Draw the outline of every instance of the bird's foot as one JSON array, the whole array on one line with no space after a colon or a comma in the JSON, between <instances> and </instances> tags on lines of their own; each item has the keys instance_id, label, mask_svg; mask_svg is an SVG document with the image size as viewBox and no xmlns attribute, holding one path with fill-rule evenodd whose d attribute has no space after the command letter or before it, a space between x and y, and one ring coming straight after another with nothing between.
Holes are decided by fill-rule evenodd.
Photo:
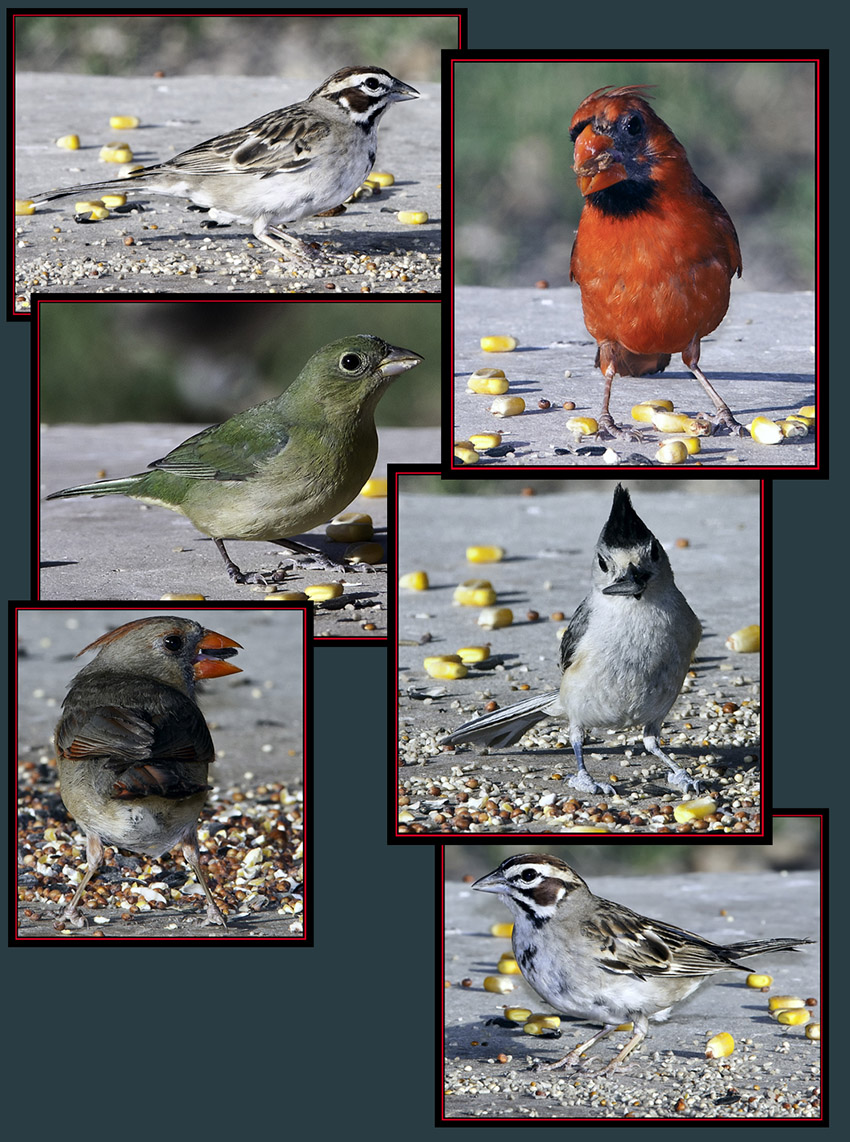
<instances>
[{"instance_id":1,"label":"bird's foot","mask_svg":"<svg viewBox=\"0 0 850 1142\"><path fill-rule=\"evenodd\" d=\"M597 435L602 438L608 438L639 442L645 439L644 434L640 429L626 428L617 425L609 413L602 413L598 419L599 429Z\"/></svg>"},{"instance_id":2,"label":"bird's foot","mask_svg":"<svg viewBox=\"0 0 850 1142\"><path fill-rule=\"evenodd\" d=\"M227 574L233 582L240 585L257 585L267 587L283 582L286 578L287 572L296 565L292 562L280 565L274 571L262 572L242 572L232 561L227 564Z\"/></svg>"},{"instance_id":3,"label":"bird's foot","mask_svg":"<svg viewBox=\"0 0 850 1142\"><path fill-rule=\"evenodd\" d=\"M671 772L668 776L668 783L675 787L681 788L684 793L691 793L700 794L703 790L702 784L697 780L693 778L682 768L673 768Z\"/></svg>"},{"instance_id":4,"label":"bird's foot","mask_svg":"<svg viewBox=\"0 0 850 1142\"><path fill-rule=\"evenodd\" d=\"M227 928L226 920L218 908L214 903L208 903L206 909L204 925L209 926L218 925Z\"/></svg>"},{"instance_id":5,"label":"bird's foot","mask_svg":"<svg viewBox=\"0 0 850 1142\"><path fill-rule=\"evenodd\" d=\"M302 569L311 570L330 570L345 573L370 573L375 572L379 569L371 564L359 562L342 562L320 552L313 552L303 555L297 553L298 564Z\"/></svg>"},{"instance_id":6,"label":"bird's foot","mask_svg":"<svg viewBox=\"0 0 850 1142\"><path fill-rule=\"evenodd\" d=\"M86 926L86 919L77 909L66 909L55 918L53 925L54 929L60 931L66 928L80 929Z\"/></svg>"},{"instance_id":7,"label":"bird's foot","mask_svg":"<svg viewBox=\"0 0 850 1142\"><path fill-rule=\"evenodd\" d=\"M585 770L581 770L568 779L568 784L581 792L593 794L601 794L607 796L615 796L615 791L613 786L602 782L602 784L595 782Z\"/></svg>"},{"instance_id":8,"label":"bird's foot","mask_svg":"<svg viewBox=\"0 0 850 1142\"><path fill-rule=\"evenodd\" d=\"M258 236L259 240L279 254L284 256L288 262L301 269L306 269L324 265L334 265L334 259L329 257L318 248L312 246L303 240L292 235L287 234L281 228L270 228L267 232Z\"/></svg>"},{"instance_id":9,"label":"bird's foot","mask_svg":"<svg viewBox=\"0 0 850 1142\"><path fill-rule=\"evenodd\" d=\"M563 1068L571 1068L578 1072L584 1069L580 1056L580 1051L573 1050L562 1058L551 1062L545 1062L538 1060L532 1065L531 1070L536 1072L547 1071L552 1071Z\"/></svg>"},{"instance_id":10,"label":"bird's foot","mask_svg":"<svg viewBox=\"0 0 850 1142\"><path fill-rule=\"evenodd\" d=\"M731 435L742 437L747 435L746 429L737 421L729 408L725 406L717 411L717 412L711 419L716 426L726 428Z\"/></svg>"}]
</instances>

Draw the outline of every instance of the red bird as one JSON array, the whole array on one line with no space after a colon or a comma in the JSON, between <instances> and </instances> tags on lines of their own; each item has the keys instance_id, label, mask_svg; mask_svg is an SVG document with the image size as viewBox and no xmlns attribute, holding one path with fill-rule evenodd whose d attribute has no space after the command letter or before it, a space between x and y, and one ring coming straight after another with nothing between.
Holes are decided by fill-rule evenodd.
<instances>
[{"instance_id":1,"label":"red bird","mask_svg":"<svg viewBox=\"0 0 850 1142\"><path fill-rule=\"evenodd\" d=\"M717 328L728 309L731 278L741 274L741 255L735 227L718 198L695 176L682 145L647 103L642 86L602 87L583 100L572 118L570 136L575 145L574 168L585 201L571 257L570 278L580 285L585 325L598 344L596 362L606 379L599 425L613 436L636 436L616 425L608 411L613 376L640 376L663 371L677 352L716 406L716 420L740 436L744 430L698 366L701 339Z\"/></svg>"}]
</instances>

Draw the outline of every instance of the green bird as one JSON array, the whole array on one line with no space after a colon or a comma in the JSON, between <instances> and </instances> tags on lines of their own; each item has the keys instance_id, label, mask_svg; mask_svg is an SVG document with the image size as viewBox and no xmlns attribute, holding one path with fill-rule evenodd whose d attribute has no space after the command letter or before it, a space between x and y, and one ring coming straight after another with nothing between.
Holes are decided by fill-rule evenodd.
<instances>
[{"instance_id":1,"label":"green bird","mask_svg":"<svg viewBox=\"0 0 850 1142\"><path fill-rule=\"evenodd\" d=\"M354 335L329 343L312 356L293 383L282 394L201 431L149 466L150 471L51 492L47 499L118 494L183 513L202 532L212 537L224 560L230 578L236 582L265 584L279 580L292 562L271 572L241 572L223 546L226 539L271 541L323 568L344 566L291 538L329 521L355 498L373 471L379 446L373 412L394 377L420 364L423 358L413 351L396 347L373 335Z\"/></svg>"}]
</instances>

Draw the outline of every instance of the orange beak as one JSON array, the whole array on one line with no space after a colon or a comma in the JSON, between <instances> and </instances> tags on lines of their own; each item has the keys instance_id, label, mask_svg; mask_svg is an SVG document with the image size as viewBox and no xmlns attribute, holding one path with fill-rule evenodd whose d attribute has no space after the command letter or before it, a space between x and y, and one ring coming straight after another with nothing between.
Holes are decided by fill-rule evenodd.
<instances>
[{"instance_id":1,"label":"orange beak","mask_svg":"<svg viewBox=\"0 0 850 1142\"><path fill-rule=\"evenodd\" d=\"M608 136L595 133L589 124L576 139L574 154L574 169L577 175L577 183L584 196L597 192L627 178L626 170L622 163L615 162L610 150L614 141Z\"/></svg>"},{"instance_id":2,"label":"orange beak","mask_svg":"<svg viewBox=\"0 0 850 1142\"><path fill-rule=\"evenodd\" d=\"M196 680L222 676L242 671L241 668L225 660L235 654L241 648L241 644L216 632L206 630L203 638L198 645L198 652L194 665L193 672Z\"/></svg>"}]
</instances>

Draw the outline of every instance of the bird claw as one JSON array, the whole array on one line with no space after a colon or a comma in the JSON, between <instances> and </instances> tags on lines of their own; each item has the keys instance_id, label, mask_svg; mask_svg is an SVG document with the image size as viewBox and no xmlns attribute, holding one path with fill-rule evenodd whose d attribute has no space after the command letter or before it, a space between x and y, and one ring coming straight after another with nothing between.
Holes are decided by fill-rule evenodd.
<instances>
[{"instance_id":1,"label":"bird claw","mask_svg":"<svg viewBox=\"0 0 850 1142\"><path fill-rule=\"evenodd\" d=\"M668 776L668 783L673 786L681 788L684 793L689 793L700 794L704 788L701 782L693 778L683 768L673 769Z\"/></svg>"},{"instance_id":2,"label":"bird claw","mask_svg":"<svg viewBox=\"0 0 850 1142\"><path fill-rule=\"evenodd\" d=\"M568 783L571 787L576 789L581 792L593 794L600 794L611 797L615 795L615 790L610 784L601 784L594 781L587 772L582 770L569 778Z\"/></svg>"},{"instance_id":3,"label":"bird claw","mask_svg":"<svg viewBox=\"0 0 850 1142\"><path fill-rule=\"evenodd\" d=\"M729 431L730 435L741 437L747 436L747 430L734 417L730 410L727 408L718 411L715 416L711 418L715 425L719 427L723 426Z\"/></svg>"},{"instance_id":4,"label":"bird claw","mask_svg":"<svg viewBox=\"0 0 850 1142\"><path fill-rule=\"evenodd\" d=\"M604 439L608 438L624 440L634 442L641 442L646 438L641 429L624 428L617 425L609 414L602 414L598 420L599 428L596 436Z\"/></svg>"}]
</instances>

